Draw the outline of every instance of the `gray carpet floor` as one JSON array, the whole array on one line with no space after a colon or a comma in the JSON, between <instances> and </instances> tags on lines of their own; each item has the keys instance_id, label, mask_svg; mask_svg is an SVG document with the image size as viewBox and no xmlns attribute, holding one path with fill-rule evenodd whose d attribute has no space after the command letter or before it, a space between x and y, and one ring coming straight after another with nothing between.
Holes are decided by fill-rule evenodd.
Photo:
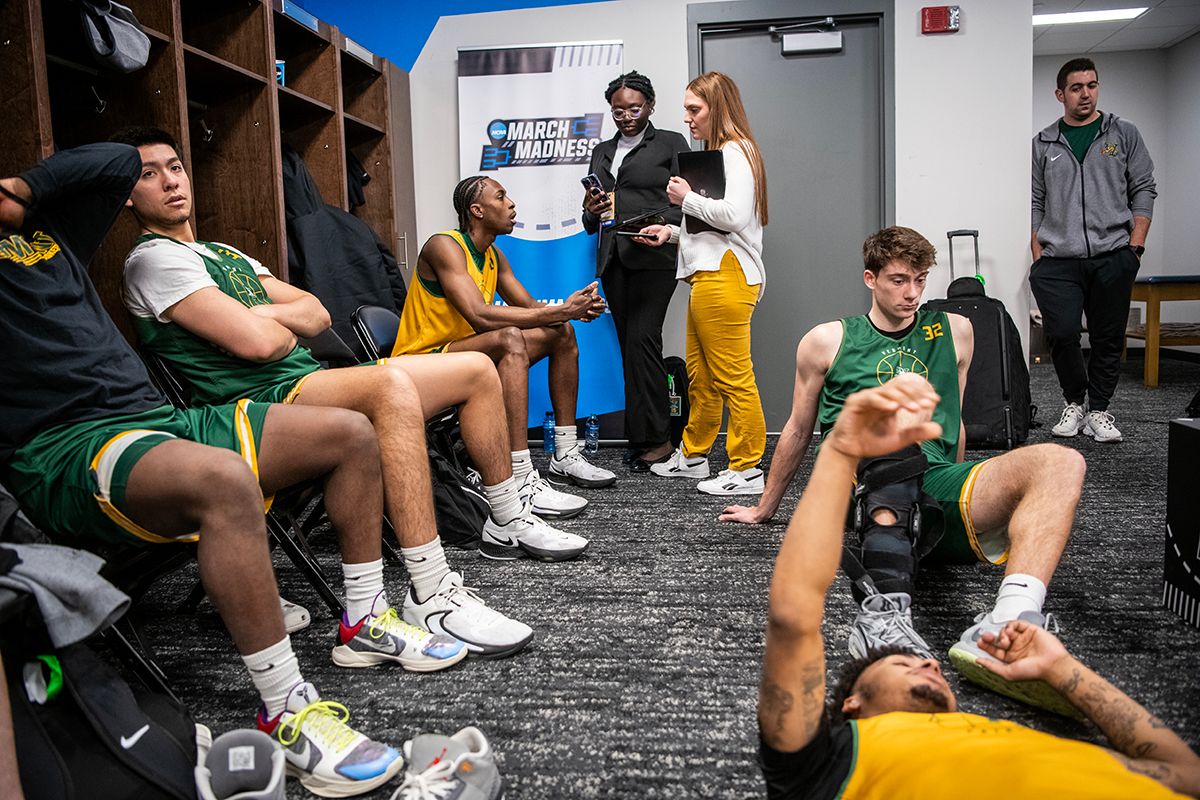
<instances>
[{"instance_id":1,"label":"gray carpet floor","mask_svg":"<svg viewBox=\"0 0 1200 800\"><path fill-rule=\"evenodd\" d=\"M587 513L562 526L592 539L585 558L564 564L490 562L453 549L449 559L493 606L535 627L536 637L528 650L503 661L468 660L446 672L420 676L396 669L342 670L329 662L336 624L311 590L281 558L276 564L283 593L313 611L313 626L293 638L303 670L326 697L347 703L362 731L396 745L422 731L453 732L470 723L485 730L499 755L510 798L750 798L764 794L756 762L755 701L762 653L766 589L776 551L808 471L808 464L790 489L774 525L751 528L716 523L723 501L697 494L691 482L629 475L620 469L620 450L602 450L596 461L622 474L615 488L582 492L593 502ZM1046 608L1061 619L1061 638L1073 652L1165 720L1196 748L1200 740L1200 633L1161 607L1168 420L1180 415L1200 381L1200 365L1165 359L1159 389L1142 388L1140 359L1128 362L1112 409L1126 441L1104 446L1081 436L1067 443L1085 454L1089 468L1074 533L1051 588ZM172 604L190 587L194 571L166 579L143 603L161 660L181 696L217 732L251 725L257 697L216 614L206 602L193 614L176 613ZM922 573L916 599L915 624L934 648L944 653L979 612L990 608L1002 571L981 565L931 568ZM946 667L964 710L1007 718L1058 734L1100 742L1096 728L1039 712L959 681ZM842 662L851 604L848 583L839 577L828 600L825 632L831 670ZM1037 365L1032 374L1033 396L1047 425L1032 432L1030 442L1047 442L1061 403L1052 368ZM340 576L333 535L313 540L329 575ZM389 594L399 599L407 586L401 569L389 568ZM725 465L720 442L713 456L714 469ZM307 796L297 783L290 785L288 798Z\"/></svg>"}]
</instances>

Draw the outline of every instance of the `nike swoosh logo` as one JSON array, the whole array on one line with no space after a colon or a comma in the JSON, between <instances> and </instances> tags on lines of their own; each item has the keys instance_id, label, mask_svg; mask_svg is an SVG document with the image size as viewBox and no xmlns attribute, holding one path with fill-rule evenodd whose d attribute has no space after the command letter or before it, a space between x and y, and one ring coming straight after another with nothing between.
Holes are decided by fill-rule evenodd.
<instances>
[{"instance_id":1,"label":"nike swoosh logo","mask_svg":"<svg viewBox=\"0 0 1200 800\"><path fill-rule=\"evenodd\" d=\"M372 648L382 653L389 655L395 655L400 651L396 642L393 638L389 637L385 639L373 640L367 642ZM386 646L384 643L386 640Z\"/></svg>"},{"instance_id":2,"label":"nike swoosh logo","mask_svg":"<svg viewBox=\"0 0 1200 800\"><path fill-rule=\"evenodd\" d=\"M1062 153L1057 155L1052 157L1051 156L1049 160L1053 162L1053 161L1057 160L1057 158L1061 157Z\"/></svg>"},{"instance_id":3,"label":"nike swoosh logo","mask_svg":"<svg viewBox=\"0 0 1200 800\"><path fill-rule=\"evenodd\" d=\"M507 546L517 546L517 541L511 538L501 539L494 534L491 535L495 543L500 545Z\"/></svg>"},{"instance_id":4,"label":"nike swoosh logo","mask_svg":"<svg viewBox=\"0 0 1200 800\"><path fill-rule=\"evenodd\" d=\"M149 726L147 723L130 737L120 736L120 744L122 748L127 750L133 747L149 730Z\"/></svg>"}]
</instances>

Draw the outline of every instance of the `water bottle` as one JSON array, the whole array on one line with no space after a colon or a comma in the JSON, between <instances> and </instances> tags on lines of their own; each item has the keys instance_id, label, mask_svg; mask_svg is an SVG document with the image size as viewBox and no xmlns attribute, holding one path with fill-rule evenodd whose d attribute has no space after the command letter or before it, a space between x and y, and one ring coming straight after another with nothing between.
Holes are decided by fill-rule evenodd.
<instances>
[{"instance_id":1,"label":"water bottle","mask_svg":"<svg viewBox=\"0 0 1200 800\"><path fill-rule=\"evenodd\" d=\"M546 453L555 454L555 429L556 425L553 411L546 411L543 427L543 449Z\"/></svg>"},{"instance_id":2,"label":"water bottle","mask_svg":"<svg viewBox=\"0 0 1200 800\"><path fill-rule=\"evenodd\" d=\"M596 415L592 414L587 420L585 427L585 441L584 452L588 454L594 454L598 452L599 446L599 425Z\"/></svg>"}]
</instances>

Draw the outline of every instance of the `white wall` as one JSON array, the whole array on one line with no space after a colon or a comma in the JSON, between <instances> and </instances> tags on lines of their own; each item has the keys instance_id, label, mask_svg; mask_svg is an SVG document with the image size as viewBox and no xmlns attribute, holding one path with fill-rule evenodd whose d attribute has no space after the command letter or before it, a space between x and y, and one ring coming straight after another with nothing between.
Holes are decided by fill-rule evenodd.
<instances>
[{"instance_id":1,"label":"white wall","mask_svg":"<svg viewBox=\"0 0 1200 800\"><path fill-rule=\"evenodd\" d=\"M936 36L920 34L919 15L924 0L896 0L896 222L922 231L939 249L939 266L931 273L927 297L943 296L949 277L946 232L953 229L979 229L982 270L989 295L1002 299L1021 331L1027 347L1029 240L1030 145L1032 38L1030 0L962 1L962 31ZM969 238L955 241L956 275L972 265Z\"/></svg>"},{"instance_id":2,"label":"white wall","mask_svg":"<svg viewBox=\"0 0 1200 800\"><path fill-rule=\"evenodd\" d=\"M1167 109L1167 143L1166 162L1170 168L1171 194L1168 202L1156 208L1155 225L1162 224L1165 231L1162 272L1166 274L1200 274L1200 146L1200 33L1167 50L1167 86L1163 104ZM1186 310L1191 321L1200 320L1200 305L1173 303L1164 307L1176 306L1182 311Z\"/></svg>"},{"instance_id":3,"label":"white wall","mask_svg":"<svg viewBox=\"0 0 1200 800\"><path fill-rule=\"evenodd\" d=\"M978 228L989 293L1003 300L1024 331L1028 307L1025 285L1029 261L1029 144L1031 124L1031 0L963 0L963 30L953 35L923 36L919 33L920 0L896 0L896 221L924 232L941 250L939 262L946 265L945 232L956 228ZM678 129L683 87L688 83L686 0L616 0L612 2L441 18L411 73L418 232L423 238L454 223L449 194L457 179L456 51L458 47L615 39L625 42L624 64L652 76L658 95L657 123ZM667 319L665 347L669 353L683 353L680 289ZM940 270L931 282L930 297L944 293L949 270Z\"/></svg>"}]
</instances>

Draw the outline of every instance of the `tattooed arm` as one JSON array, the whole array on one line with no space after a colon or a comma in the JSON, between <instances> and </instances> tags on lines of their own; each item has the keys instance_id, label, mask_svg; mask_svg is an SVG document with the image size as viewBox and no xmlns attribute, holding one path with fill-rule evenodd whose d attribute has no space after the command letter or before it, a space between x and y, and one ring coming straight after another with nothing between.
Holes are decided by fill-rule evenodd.
<instances>
[{"instance_id":1,"label":"tattooed arm","mask_svg":"<svg viewBox=\"0 0 1200 800\"><path fill-rule=\"evenodd\" d=\"M1172 790L1193 796L1200 796L1200 759L1179 736L1127 695L1070 655L1056 637L1038 627L1022 622L1012 622L998 635L986 634L980 646L996 659L982 662L989 669L1009 679L1021 680L1038 679L1050 683L1101 729L1118 753L1114 753L1130 770L1151 777Z\"/></svg>"},{"instance_id":2,"label":"tattooed arm","mask_svg":"<svg viewBox=\"0 0 1200 800\"><path fill-rule=\"evenodd\" d=\"M849 396L833 432L826 439L778 554L770 590L766 645L758 711L761 738L776 751L795 752L810 742L819 728L824 709L825 687L824 647L820 631L825 598L839 565L846 511L858 461L864 457L892 452L914 442L941 434L939 425L928 422L907 422L897 418L902 410L912 414L909 420L928 416L939 398L923 378L907 374L882 386Z\"/></svg>"}]
</instances>

